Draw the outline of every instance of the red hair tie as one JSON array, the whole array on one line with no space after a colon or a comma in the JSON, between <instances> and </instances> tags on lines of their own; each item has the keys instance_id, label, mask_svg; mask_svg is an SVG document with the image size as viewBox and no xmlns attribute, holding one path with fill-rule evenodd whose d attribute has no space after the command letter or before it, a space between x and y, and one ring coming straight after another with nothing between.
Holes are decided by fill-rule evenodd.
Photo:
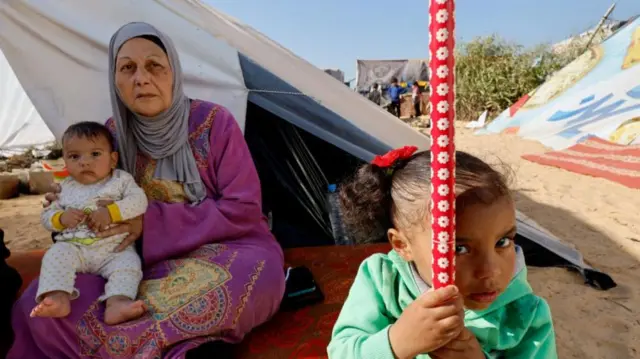
<instances>
[{"instance_id":1,"label":"red hair tie","mask_svg":"<svg viewBox=\"0 0 640 359\"><path fill-rule=\"evenodd\" d=\"M407 160L419 149L415 146L404 146L404 147L392 150L388 152L382 156L376 156L371 163L376 166L383 169L387 169L387 174L389 175L393 173L393 168L396 164L398 160Z\"/></svg>"}]
</instances>

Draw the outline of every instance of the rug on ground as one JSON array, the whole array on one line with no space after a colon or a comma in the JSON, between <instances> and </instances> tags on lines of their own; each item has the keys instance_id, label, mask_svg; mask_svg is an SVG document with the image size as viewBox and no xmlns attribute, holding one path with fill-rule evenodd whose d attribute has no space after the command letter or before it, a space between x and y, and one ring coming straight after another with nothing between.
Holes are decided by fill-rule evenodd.
<instances>
[{"instance_id":1,"label":"rug on ground","mask_svg":"<svg viewBox=\"0 0 640 359\"><path fill-rule=\"evenodd\" d=\"M522 158L539 164L561 168L573 172L607 179L632 188L640 189L640 145L622 145L613 143L597 137L590 137L585 140L564 150L548 152L540 155L523 155Z\"/></svg>"}]
</instances>

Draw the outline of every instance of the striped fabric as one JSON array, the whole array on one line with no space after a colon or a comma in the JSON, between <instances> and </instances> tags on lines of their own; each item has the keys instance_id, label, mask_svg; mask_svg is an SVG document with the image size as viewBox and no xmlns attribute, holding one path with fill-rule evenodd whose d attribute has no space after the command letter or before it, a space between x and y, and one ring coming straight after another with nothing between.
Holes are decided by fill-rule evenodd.
<instances>
[{"instance_id":1,"label":"striped fabric","mask_svg":"<svg viewBox=\"0 0 640 359\"><path fill-rule=\"evenodd\" d=\"M540 155L523 155L522 158L539 164L561 168L573 172L607 179L631 188L640 189L640 145L619 145L597 137L591 137L586 140L564 150L548 152Z\"/></svg>"}]
</instances>

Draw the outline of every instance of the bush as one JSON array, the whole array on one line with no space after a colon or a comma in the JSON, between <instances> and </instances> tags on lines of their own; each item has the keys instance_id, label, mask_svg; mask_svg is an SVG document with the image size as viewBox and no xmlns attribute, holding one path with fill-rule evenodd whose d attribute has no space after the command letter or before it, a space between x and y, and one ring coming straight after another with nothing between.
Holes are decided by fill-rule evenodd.
<instances>
[{"instance_id":1,"label":"bush","mask_svg":"<svg viewBox=\"0 0 640 359\"><path fill-rule=\"evenodd\" d=\"M548 76L565 66L579 55L581 49L574 46L560 54L553 53L548 46L538 46L532 49L526 49L519 45L510 43L496 36L477 38L470 42L461 44L456 51L456 101L457 119L467 121L476 119L483 111L488 110L490 119L511 105L524 95L530 92L542 84Z\"/></svg>"}]
</instances>

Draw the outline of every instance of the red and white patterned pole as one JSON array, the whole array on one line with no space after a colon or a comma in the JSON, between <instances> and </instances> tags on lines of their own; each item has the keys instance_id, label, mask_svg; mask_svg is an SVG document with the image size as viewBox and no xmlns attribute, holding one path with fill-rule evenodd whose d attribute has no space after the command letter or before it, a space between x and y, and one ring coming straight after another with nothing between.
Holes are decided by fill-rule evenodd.
<instances>
[{"instance_id":1,"label":"red and white patterned pole","mask_svg":"<svg viewBox=\"0 0 640 359\"><path fill-rule=\"evenodd\" d=\"M455 283L455 155L454 132L455 110L455 69L454 52L455 44L454 33L455 25L454 12L455 8L454 0L430 0L429 13L429 50L431 122L431 184L432 256L432 283L435 289Z\"/></svg>"}]
</instances>

